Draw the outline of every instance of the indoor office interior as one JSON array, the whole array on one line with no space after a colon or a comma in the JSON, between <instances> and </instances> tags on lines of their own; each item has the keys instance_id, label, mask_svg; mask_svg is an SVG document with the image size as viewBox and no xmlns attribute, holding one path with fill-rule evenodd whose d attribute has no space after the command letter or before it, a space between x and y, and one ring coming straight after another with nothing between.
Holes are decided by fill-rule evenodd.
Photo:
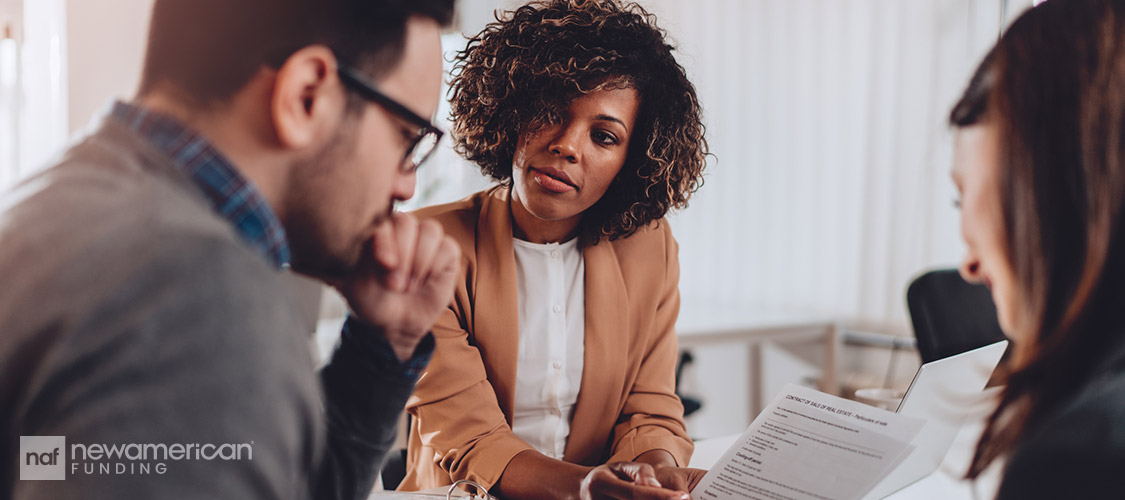
<instances>
[{"instance_id":1,"label":"indoor office interior","mask_svg":"<svg viewBox=\"0 0 1125 500\"><path fill-rule=\"evenodd\" d=\"M676 379L690 436L699 442L740 434L786 384L799 384L855 400L894 408L922 363L1001 339L988 291L961 281L955 271L965 249L960 237L955 185L950 180L954 139L947 116L979 61L1009 21L1034 2L1022 0L639 0L675 43L677 59L698 91L710 151L703 184L686 207L666 219L679 245L681 307L676 327L682 356ZM35 172L118 99L129 99L139 76L151 0L0 0L0 191ZM457 200L491 185L474 165L457 156L448 137L418 174L416 196L399 207L408 210ZM322 356L331 350L347 311L344 302L328 288L294 275L291 286L305 298L307 325ZM521 4L511 0L459 0L454 25L441 39L449 69L454 54L500 10ZM449 131L448 104L443 102L435 120ZM964 338L934 339L935 330L964 332ZM947 483L956 483L958 462L949 458Z\"/></svg>"}]
</instances>

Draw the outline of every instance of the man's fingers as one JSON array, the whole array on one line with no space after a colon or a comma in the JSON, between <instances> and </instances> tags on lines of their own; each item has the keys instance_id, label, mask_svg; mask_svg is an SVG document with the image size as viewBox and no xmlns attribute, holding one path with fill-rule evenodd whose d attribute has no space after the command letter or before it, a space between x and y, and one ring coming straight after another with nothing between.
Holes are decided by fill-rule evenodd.
<instances>
[{"instance_id":1,"label":"man's fingers","mask_svg":"<svg viewBox=\"0 0 1125 500\"><path fill-rule=\"evenodd\" d=\"M460 271L461 259L461 251L459 246L452 237L444 236L435 256L429 274L426 278L427 281L437 286L441 287L448 292L450 297L452 297L453 285L453 281Z\"/></svg>"},{"instance_id":2,"label":"man's fingers","mask_svg":"<svg viewBox=\"0 0 1125 500\"><path fill-rule=\"evenodd\" d=\"M454 291L454 282L460 271L461 257L460 246L450 237L444 235L432 260L429 272L420 278L419 286L425 287L419 290L443 305L448 305L452 299Z\"/></svg>"},{"instance_id":3,"label":"man's fingers","mask_svg":"<svg viewBox=\"0 0 1125 500\"><path fill-rule=\"evenodd\" d=\"M451 236L445 236L435 261L435 268L433 272L438 273L455 273L459 271L461 259L461 248Z\"/></svg>"},{"instance_id":4,"label":"man's fingers","mask_svg":"<svg viewBox=\"0 0 1125 500\"><path fill-rule=\"evenodd\" d=\"M401 292L405 290L412 272L414 251L417 244L418 222L411 214L395 214L393 219L395 235L395 240L399 257L397 266L388 268L388 284L392 290Z\"/></svg>"},{"instance_id":5,"label":"man's fingers","mask_svg":"<svg viewBox=\"0 0 1125 500\"><path fill-rule=\"evenodd\" d=\"M444 234L440 224L432 220L426 220L419 223L417 241L414 252L412 269L407 290L413 289L416 285L427 279L436 262L434 260L443 242Z\"/></svg>"},{"instance_id":6,"label":"man's fingers","mask_svg":"<svg viewBox=\"0 0 1125 500\"><path fill-rule=\"evenodd\" d=\"M374 258L378 266L384 269L393 269L397 267L399 262L398 247L395 241L395 227L392 219L393 215L376 226L372 241L372 249Z\"/></svg>"}]
</instances>

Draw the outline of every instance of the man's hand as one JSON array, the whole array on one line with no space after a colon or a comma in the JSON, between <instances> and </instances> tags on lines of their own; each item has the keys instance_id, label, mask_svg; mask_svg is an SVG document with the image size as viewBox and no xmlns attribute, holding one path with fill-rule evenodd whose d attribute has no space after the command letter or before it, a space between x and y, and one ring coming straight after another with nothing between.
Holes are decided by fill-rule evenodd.
<instances>
[{"instance_id":1,"label":"man's hand","mask_svg":"<svg viewBox=\"0 0 1125 500\"><path fill-rule=\"evenodd\" d=\"M691 500L687 489L681 489L661 482L654 467L646 463L628 462L617 462L596 467L581 482L580 496L582 500L618 499L623 500ZM683 484L695 484L698 480L688 481L685 474ZM664 473L671 479L677 474ZM695 471L699 469L679 469L687 471ZM663 467L667 469L677 469L673 467Z\"/></svg>"},{"instance_id":2,"label":"man's hand","mask_svg":"<svg viewBox=\"0 0 1125 500\"><path fill-rule=\"evenodd\" d=\"M361 319L382 329L398 357L403 360L412 357L416 347L451 301L455 281L460 265L460 249L452 238L447 237L439 224L431 220L419 222L413 215L394 213L376 229L371 245L365 250L355 275L335 283L354 313Z\"/></svg>"}]
</instances>

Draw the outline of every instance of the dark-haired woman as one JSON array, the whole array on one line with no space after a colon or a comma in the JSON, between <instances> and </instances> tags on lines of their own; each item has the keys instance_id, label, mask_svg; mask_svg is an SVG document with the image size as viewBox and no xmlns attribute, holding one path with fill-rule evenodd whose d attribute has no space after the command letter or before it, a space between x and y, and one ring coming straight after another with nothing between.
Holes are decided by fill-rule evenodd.
<instances>
[{"instance_id":1,"label":"dark-haired woman","mask_svg":"<svg viewBox=\"0 0 1125 500\"><path fill-rule=\"evenodd\" d=\"M681 498L703 471L684 469L692 450L674 389L677 348L674 326L679 307L677 245L663 218L670 209L682 207L699 184L707 153L697 96L652 17L638 6L610 0L558 0L525 5L485 28L458 57L452 102L456 147L500 185L459 202L421 210L418 215L435 219L462 245L466 265L449 312L433 327L438 347L407 408L414 417L409 436L408 471L400 490L428 489L469 478L501 496L514 498L621 497Z\"/></svg>"},{"instance_id":2,"label":"dark-haired woman","mask_svg":"<svg viewBox=\"0 0 1125 500\"><path fill-rule=\"evenodd\" d=\"M961 268L964 278L989 284L1002 327L1015 343L1014 369L980 441L968 477L975 477L998 459L1007 459L998 495L1000 499L1125 498L1125 0L1050 0L1020 15L984 60L950 118L956 129L954 179L961 193L962 233L969 249Z\"/></svg>"}]
</instances>

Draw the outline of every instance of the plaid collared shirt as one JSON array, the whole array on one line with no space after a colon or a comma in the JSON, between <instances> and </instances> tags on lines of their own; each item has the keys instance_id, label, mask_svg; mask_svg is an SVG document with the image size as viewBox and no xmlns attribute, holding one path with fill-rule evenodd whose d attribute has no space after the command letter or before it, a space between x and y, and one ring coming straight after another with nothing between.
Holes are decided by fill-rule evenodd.
<instances>
[{"instance_id":1,"label":"plaid collared shirt","mask_svg":"<svg viewBox=\"0 0 1125 500\"><path fill-rule=\"evenodd\" d=\"M231 163L202 136L186 127L171 117L123 102L115 102L111 115L168 155L177 169L192 180L196 186L209 200L214 210L231 223L243 240L279 269L290 262L290 251L285 231L277 217L257 189L236 170Z\"/></svg>"},{"instance_id":2,"label":"plaid collared shirt","mask_svg":"<svg viewBox=\"0 0 1125 500\"><path fill-rule=\"evenodd\" d=\"M237 171L232 164L201 135L189 129L173 118L132 104L115 102L111 114L133 131L168 155L177 169L192 180L196 186L209 200L214 210L233 225L244 240L278 268L287 265L290 260L290 251L285 230L258 190ZM382 332L353 316L349 316L342 331L344 342L357 345L366 352L380 372L410 380L416 380L429 362L435 345L431 334L418 345L413 358L400 361Z\"/></svg>"}]
</instances>

